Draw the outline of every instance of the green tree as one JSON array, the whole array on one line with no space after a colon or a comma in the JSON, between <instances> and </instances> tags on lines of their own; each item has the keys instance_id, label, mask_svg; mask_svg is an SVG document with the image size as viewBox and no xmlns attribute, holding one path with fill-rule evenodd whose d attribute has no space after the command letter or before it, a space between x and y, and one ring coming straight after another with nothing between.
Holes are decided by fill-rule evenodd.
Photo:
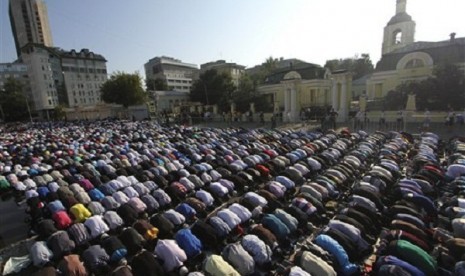
<instances>
[{"instance_id":1,"label":"green tree","mask_svg":"<svg viewBox=\"0 0 465 276\"><path fill-rule=\"evenodd\" d=\"M373 64L370 58L369 54L363 54L359 57L355 56L351 58L339 59L327 60L324 67L330 69L328 70L333 71L345 69L349 71L353 74L353 79L357 79L373 72L374 68Z\"/></svg>"},{"instance_id":2,"label":"green tree","mask_svg":"<svg viewBox=\"0 0 465 276\"><path fill-rule=\"evenodd\" d=\"M245 111L249 110L251 101L252 102L254 102L255 86L251 77L246 74L245 74L241 76L237 90L233 95L232 99L233 101L236 105L236 109L241 112L245 112Z\"/></svg>"},{"instance_id":3,"label":"green tree","mask_svg":"<svg viewBox=\"0 0 465 276\"><path fill-rule=\"evenodd\" d=\"M208 105L217 104L221 110L226 110L229 104L232 99L233 93L236 89L234 84L230 75L225 73L218 73L215 69L211 69L206 71L200 75L198 80L194 81L191 90L191 100L196 102L200 102Z\"/></svg>"},{"instance_id":4,"label":"green tree","mask_svg":"<svg viewBox=\"0 0 465 276\"><path fill-rule=\"evenodd\" d=\"M388 92L386 97L385 97L383 105L383 109L388 110L396 110L403 109L405 106L407 101L407 97L408 93L404 93L406 92L401 90L395 89L397 90L392 90Z\"/></svg>"},{"instance_id":5,"label":"green tree","mask_svg":"<svg viewBox=\"0 0 465 276\"><path fill-rule=\"evenodd\" d=\"M279 61L284 59L282 58L278 59L271 56L269 57L268 57L262 65L263 70L267 75L273 72L277 67Z\"/></svg>"},{"instance_id":6,"label":"green tree","mask_svg":"<svg viewBox=\"0 0 465 276\"><path fill-rule=\"evenodd\" d=\"M413 81L404 83L396 87L396 93L388 94L385 101L388 106L397 106L404 106L406 103L408 94L412 93L416 95L416 105L418 110L422 110L426 109L433 110L447 110L451 108L457 110L461 109L465 107L465 78L463 73L457 66L450 64L441 64L434 67L433 76L421 81Z\"/></svg>"},{"instance_id":7,"label":"green tree","mask_svg":"<svg viewBox=\"0 0 465 276\"><path fill-rule=\"evenodd\" d=\"M252 75L249 76L252 80L255 87L265 82L267 76L271 74L277 69L278 63L285 59L282 57L278 58L274 58L270 55L260 66L260 67L259 71Z\"/></svg>"},{"instance_id":8,"label":"green tree","mask_svg":"<svg viewBox=\"0 0 465 276\"><path fill-rule=\"evenodd\" d=\"M60 104L56 106L54 110L55 111L54 114L56 120L64 120L66 118L66 114L65 109L64 111L65 106L61 104Z\"/></svg>"},{"instance_id":9,"label":"green tree","mask_svg":"<svg viewBox=\"0 0 465 276\"><path fill-rule=\"evenodd\" d=\"M146 79L146 86L148 91L166 91L169 89L167 84L166 80L165 80L161 78L158 78L154 79Z\"/></svg>"},{"instance_id":10,"label":"green tree","mask_svg":"<svg viewBox=\"0 0 465 276\"><path fill-rule=\"evenodd\" d=\"M144 103L146 98L146 94L142 87L142 81L140 76L136 73L132 74L121 72L117 72L112 75L109 80L104 83L101 88L102 98L105 102L109 103L113 103L120 104L127 108L128 106L140 104Z\"/></svg>"},{"instance_id":11,"label":"green tree","mask_svg":"<svg viewBox=\"0 0 465 276\"><path fill-rule=\"evenodd\" d=\"M7 122L17 121L24 120L28 118L28 109L26 101L27 100L23 92L23 88L22 84L18 81L12 78L8 78L6 81L2 90L0 90L0 106L3 118Z\"/></svg>"},{"instance_id":12,"label":"green tree","mask_svg":"<svg viewBox=\"0 0 465 276\"><path fill-rule=\"evenodd\" d=\"M236 103L236 109L241 112L244 112L250 109L250 103L255 103L255 107L257 111L269 111L270 104L266 102L266 97L259 94L256 88L254 81L251 76L245 74L241 76L241 77L237 91L233 95L233 102Z\"/></svg>"}]
</instances>

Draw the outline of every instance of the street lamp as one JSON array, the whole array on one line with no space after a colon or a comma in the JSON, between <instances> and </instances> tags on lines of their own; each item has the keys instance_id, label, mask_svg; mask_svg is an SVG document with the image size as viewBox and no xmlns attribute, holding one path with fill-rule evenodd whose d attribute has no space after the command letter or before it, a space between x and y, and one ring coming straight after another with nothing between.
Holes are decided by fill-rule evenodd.
<instances>
[{"instance_id":1,"label":"street lamp","mask_svg":"<svg viewBox=\"0 0 465 276\"><path fill-rule=\"evenodd\" d=\"M205 82L203 82L204 89L206 100L207 105L209 105L209 101L207 87Z\"/></svg>"},{"instance_id":2,"label":"street lamp","mask_svg":"<svg viewBox=\"0 0 465 276\"><path fill-rule=\"evenodd\" d=\"M27 108L29 116L29 118L32 125L33 121L30 108L28 99L29 98L25 97ZM3 114L3 109L2 112Z\"/></svg>"}]
</instances>

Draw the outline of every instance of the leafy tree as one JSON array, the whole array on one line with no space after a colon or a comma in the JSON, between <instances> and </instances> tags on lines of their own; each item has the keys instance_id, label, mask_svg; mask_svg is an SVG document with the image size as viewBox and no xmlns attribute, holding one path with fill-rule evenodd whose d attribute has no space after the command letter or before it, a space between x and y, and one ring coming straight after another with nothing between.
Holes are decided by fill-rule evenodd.
<instances>
[{"instance_id":1,"label":"leafy tree","mask_svg":"<svg viewBox=\"0 0 465 276\"><path fill-rule=\"evenodd\" d=\"M353 79L357 79L369 73L373 72L374 68L373 64L370 58L369 54L362 54L361 57L355 56L351 58L339 59L327 60L324 67L332 71L338 70L345 69L353 73Z\"/></svg>"},{"instance_id":2,"label":"leafy tree","mask_svg":"<svg viewBox=\"0 0 465 276\"><path fill-rule=\"evenodd\" d=\"M233 93L236 89L234 84L230 75L226 73L218 73L215 69L211 69L206 71L200 75L198 80L194 81L191 90L191 100L194 101L209 105L213 104L217 104L220 109L224 110L228 109L228 106L232 98Z\"/></svg>"},{"instance_id":3,"label":"leafy tree","mask_svg":"<svg viewBox=\"0 0 465 276\"><path fill-rule=\"evenodd\" d=\"M273 72L277 67L279 61L284 59L281 57L280 59L274 58L271 56L270 55L262 64L263 71L268 75L269 74Z\"/></svg>"},{"instance_id":4,"label":"leafy tree","mask_svg":"<svg viewBox=\"0 0 465 276\"><path fill-rule=\"evenodd\" d=\"M441 64L436 66L434 70L435 92L437 93L439 102L443 107L447 108L451 108L456 110L461 109L465 106L465 76L464 72L459 69L456 65L450 64ZM422 94L418 93L416 97L420 96Z\"/></svg>"},{"instance_id":5,"label":"leafy tree","mask_svg":"<svg viewBox=\"0 0 465 276\"><path fill-rule=\"evenodd\" d=\"M456 110L461 109L465 106L465 78L463 73L457 66L450 64L442 64L435 67L433 74L433 76L418 82L407 82L402 84L397 87L395 93L388 94L385 100L386 107L393 107L397 110L399 106L404 106L407 100L407 96L410 92L416 95L416 103L417 109L422 110L426 109L433 110L447 110L451 108Z\"/></svg>"},{"instance_id":6,"label":"leafy tree","mask_svg":"<svg viewBox=\"0 0 465 276\"><path fill-rule=\"evenodd\" d=\"M457 66L450 64L442 64L435 67L432 77L427 78L426 80L414 82L414 81L404 83L396 87L396 91L401 93L406 96L408 93L412 93L416 95L416 105L418 110L422 110L426 109L433 110L446 110L451 108L456 110L461 109L465 106L465 78L463 73ZM388 93L386 101L392 101L395 99L390 99L390 95ZM403 102L405 105L406 99Z\"/></svg>"},{"instance_id":7,"label":"leafy tree","mask_svg":"<svg viewBox=\"0 0 465 276\"><path fill-rule=\"evenodd\" d=\"M154 79L146 79L146 84L147 90L152 91L165 91L169 90L166 80L165 80L161 78L158 78Z\"/></svg>"},{"instance_id":8,"label":"leafy tree","mask_svg":"<svg viewBox=\"0 0 465 276\"><path fill-rule=\"evenodd\" d=\"M266 97L257 93L256 86L253 79L249 75L245 74L241 76L239 84L238 89L233 95L233 102L236 103L236 109L241 112L244 112L250 109L250 103L255 103L255 107L257 111L269 111L269 105L266 101Z\"/></svg>"},{"instance_id":9,"label":"leafy tree","mask_svg":"<svg viewBox=\"0 0 465 276\"><path fill-rule=\"evenodd\" d=\"M2 90L0 90L0 106L3 118L7 122L18 121L23 120L28 118L28 110L26 100L27 100L23 92L23 88L22 84L18 81L12 78L8 78L6 81Z\"/></svg>"},{"instance_id":10,"label":"leafy tree","mask_svg":"<svg viewBox=\"0 0 465 276\"><path fill-rule=\"evenodd\" d=\"M404 108L402 107L405 107L407 100L407 96L408 94L400 90L392 90L388 92L386 97L385 97L383 105L383 109L390 110L399 110Z\"/></svg>"},{"instance_id":11,"label":"leafy tree","mask_svg":"<svg viewBox=\"0 0 465 276\"><path fill-rule=\"evenodd\" d=\"M278 63L285 59L282 57L278 58L274 58L270 55L260 66L260 67L259 71L249 76L252 80L255 87L265 82L267 76L274 72L277 69Z\"/></svg>"},{"instance_id":12,"label":"leafy tree","mask_svg":"<svg viewBox=\"0 0 465 276\"><path fill-rule=\"evenodd\" d=\"M146 96L146 94L142 87L142 83L141 78L137 73L133 74L130 74L122 72L117 72L112 75L101 87L102 98L105 102L110 103L114 103L123 105L125 107L144 103Z\"/></svg>"},{"instance_id":13,"label":"leafy tree","mask_svg":"<svg viewBox=\"0 0 465 276\"><path fill-rule=\"evenodd\" d=\"M55 111L54 113L55 119L60 120L62 120L66 118L66 113L64 109L65 107L64 105L60 104L61 105L57 105L54 110Z\"/></svg>"}]
</instances>

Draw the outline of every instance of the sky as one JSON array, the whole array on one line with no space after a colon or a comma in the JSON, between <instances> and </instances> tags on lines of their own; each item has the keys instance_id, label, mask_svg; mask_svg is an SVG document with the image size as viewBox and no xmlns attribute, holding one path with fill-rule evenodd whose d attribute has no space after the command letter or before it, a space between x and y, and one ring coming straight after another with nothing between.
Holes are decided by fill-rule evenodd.
<instances>
[{"instance_id":1,"label":"sky","mask_svg":"<svg viewBox=\"0 0 465 276\"><path fill-rule=\"evenodd\" d=\"M200 64L221 59L250 67L260 64L268 57L296 58L323 66L326 60L351 57L368 52L374 64L380 59L383 30L389 20L395 13L395 0L130 0L46 0L54 45L66 50L87 48L94 52L102 55L108 60L107 67L109 72L122 71L132 73L137 71L144 75L144 63L156 56L170 56L188 63ZM449 33L456 32L458 37L465 37L465 0L407 0L407 11L416 23L415 41L439 41L449 39ZM0 62L13 62L16 56L8 13L8 0L0 0Z\"/></svg>"}]
</instances>

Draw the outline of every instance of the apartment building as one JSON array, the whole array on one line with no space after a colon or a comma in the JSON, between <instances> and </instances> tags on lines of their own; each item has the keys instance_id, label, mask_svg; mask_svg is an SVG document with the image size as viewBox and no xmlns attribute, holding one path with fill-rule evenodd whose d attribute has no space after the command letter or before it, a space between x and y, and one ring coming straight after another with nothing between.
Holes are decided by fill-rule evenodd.
<instances>
[{"instance_id":1,"label":"apartment building","mask_svg":"<svg viewBox=\"0 0 465 276\"><path fill-rule=\"evenodd\" d=\"M245 66L236 64L237 63L229 63L224 60L217 60L219 61L209 62L201 65L200 72L202 73L206 71L211 69L215 69L218 73L225 73L231 76L233 82L236 87L238 87L240 80L241 76L244 74L245 70Z\"/></svg>"},{"instance_id":2,"label":"apartment building","mask_svg":"<svg viewBox=\"0 0 465 276\"><path fill-rule=\"evenodd\" d=\"M100 88L107 79L106 59L101 55L94 53L88 49L83 49L78 52L74 49L70 51L59 50L60 56L67 102L69 107L86 106L96 105L102 103Z\"/></svg>"},{"instance_id":3,"label":"apartment building","mask_svg":"<svg viewBox=\"0 0 465 276\"><path fill-rule=\"evenodd\" d=\"M9 5L9 15L18 58L21 53L21 48L30 43L41 44L50 47L54 46L53 45L52 37L48 18L47 7L43 0L10 0Z\"/></svg>"},{"instance_id":4,"label":"apartment building","mask_svg":"<svg viewBox=\"0 0 465 276\"><path fill-rule=\"evenodd\" d=\"M171 57L161 56L149 60L144 66L147 80L153 80L160 79L165 81L168 87L168 90L183 92L190 92L192 85L193 81L198 78L198 73L199 71L197 65L183 62L180 60Z\"/></svg>"}]
</instances>

